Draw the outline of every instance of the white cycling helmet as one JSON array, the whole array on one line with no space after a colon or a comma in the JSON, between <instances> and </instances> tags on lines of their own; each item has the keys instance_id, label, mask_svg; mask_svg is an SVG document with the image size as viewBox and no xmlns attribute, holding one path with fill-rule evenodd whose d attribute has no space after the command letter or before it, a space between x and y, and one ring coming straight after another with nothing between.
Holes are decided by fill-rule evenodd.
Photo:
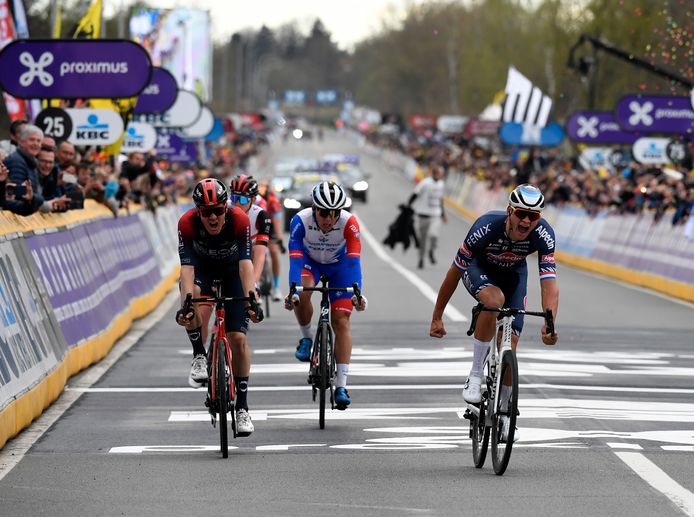
<instances>
[{"instance_id":1,"label":"white cycling helmet","mask_svg":"<svg viewBox=\"0 0 694 517\"><path fill-rule=\"evenodd\" d=\"M341 209L346 205L347 197L342 187L333 182L327 181L323 181L315 186L312 192L312 197L313 205L318 208L330 210L337 210Z\"/></svg>"},{"instance_id":2,"label":"white cycling helmet","mask_svg":"<svg viewBox=\"0 0 694 517\"><path fill-rule=\"evenodd\" d=\"M529 184L521 184L514 189L509 195L509 205L514 208L520 208L533 211L541 212L545 206L544 196L538 188Z\"/></svg>"}]
</instances>

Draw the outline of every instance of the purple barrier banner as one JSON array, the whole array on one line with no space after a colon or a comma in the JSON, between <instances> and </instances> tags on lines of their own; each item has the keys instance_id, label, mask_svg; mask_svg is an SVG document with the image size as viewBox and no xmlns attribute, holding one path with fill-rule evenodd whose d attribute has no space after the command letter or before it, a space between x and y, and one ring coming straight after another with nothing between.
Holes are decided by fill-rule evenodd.
<instances>
[{"instance_id":1,"label":"purple barrier banner","mask_svg":"<svg viewBox=\"0 0 694 517\"><path fill-rule=\"evenodd\" d=\"M150 82L144 90L139 96L134 111L135 114L144 113L163 113L171 107L177 98L178 92L178 88L176 80L168 70L160 67L154 67L152 70L152 76Z\"/></svg>"},{"instance_id":2,"label":"purple barrier banner","mask_svg":"<svg viewBox=\"0 0 694 517\"><path fill-rule=\"evenodd\" d=\"M615 116L617 121L625 131L639 131L645 133L673 133L694 135L694 112L688 97L644 95L629 95L621 98L615 109Z\"/></svg>"},{"instance_id":3,"label":"purple barrier banner","mask_svg":"<svg viewBox=\"0 0 694 517\"><path fill-rule=\"evenodd\" d=\"M566 125L567 133L570 139L576 142L586 143L617 144L623 143L628 144L635 142L639 137L639 133L636 133L624 131L616 121L612 112L604 111L577 111L572 114L568 120Z\"/></svg>"},{"instance_id":4,"label":"purple barrier banner","mask_svg":"<svg viewBox=\"0 0 694 517\"><path fill-rule=\"evenodd\" d=\"M139 94L150 81L152 68L148 53L142 46L130 40L17 40L7 45L0 53L0 84L5 91L18 98L108 98L131 97Z\"/></svg>"},{"instance_id":5,"label":"purple barrier banner","mask_svg":"<svg viewBox=\"0 0 694 517\"><path fill-rule=\"evenodd\" d=\"M156 154L162 158L172 162L191 163L197 161L197 147L195 143L187 142L182 139L178 134L164 130L158 130L157 135Z\"/></svg>"},{"instance_id":6,"label":"purple barrier banner","mask_svg":"<svg viewBox=\"0 0 694 517\"><path fill-rule=\"evenodd\" d=\"M105 330L116 316L124 310L133 299L144 294L153 288L161 278L153 251L145 236L137 215L115 219L101 220L76 227L69 231L32 236L26 239L37 267L42 277L56 316L68 344L72 346Z\"/></svg>"}]
</instances>

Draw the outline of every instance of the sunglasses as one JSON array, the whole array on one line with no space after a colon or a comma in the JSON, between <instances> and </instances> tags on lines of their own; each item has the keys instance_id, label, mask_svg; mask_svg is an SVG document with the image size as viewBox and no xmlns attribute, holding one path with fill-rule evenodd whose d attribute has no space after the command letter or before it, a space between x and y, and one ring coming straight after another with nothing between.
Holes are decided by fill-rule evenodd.
<instances>
[{"instance_id":1,"label":"sunglasses","mask_svg":"<svg viewBox=\"0 0 694 517\"><path fill-rule=\"evenodd\" d=\"M532 222L536 221L540 219L542 215L540 212L528 210L520 208L511 207L512 212L516 215L516 217L520 220L527 218Z\"/></svg>"},{"instance_id":2,"label":"sunglasses","mask_svg":"<svg viewBox=\"0 0 694 517\"><path fill-rule=\"evenodd\" d=\"M250 198L247 196L235 195L231 195L231 199L232 203L239 203L243 205L244 205L250 202Z\"/></svg>"},{"instance_id":3,"label":"sunglasses","mask_svg":"<svg viewBox=\"0 0 694 517\"><path fill-rule=\"evenodd\" d=\"M331 209L317 208L316 210L319 215L324 218L337 218L340 214L340 209Z\"/></svg>"},{"instance_id":4,"label":"sunglasses","mask_svg":"<svg viewBox=\"0 0 694 517\"><path fill-rule=\"evenodd\" d=\"M199 208L200 216L207 218L213 214L217 216L222 216L226 210L226 206L217 206L215 207L203 207Z\"/></svg>"}]
</instances>

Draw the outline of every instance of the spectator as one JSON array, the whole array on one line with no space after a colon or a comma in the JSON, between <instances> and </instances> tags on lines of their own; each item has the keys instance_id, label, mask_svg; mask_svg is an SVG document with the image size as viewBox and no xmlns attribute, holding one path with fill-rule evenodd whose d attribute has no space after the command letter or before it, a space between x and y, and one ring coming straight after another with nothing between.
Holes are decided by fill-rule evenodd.
<instances>
[{"instance_id":1,"label":"spectator","mask_svg":"<svg viewBox=\"0 0 694 517\"><path fill-rule=\"evenodd\" d=\"M30 123L25 119L14 120L10 125L10 139L0 142L0 148L4 153L5 157L15 152L19 135L23 127Z\"/></svg>"},{"instance_id":2,"label":"spectator","mask_svg":"<svg viewBox=\"0 0 694 517\"><path fill-rule=\"evenodd\" d=\"M42 194L42 189L39 179L37 158L40 152L43 139L43 132L35 125L27 124L21 130L16 151L5 159L5 164L9 170L10 183L6 184L6 198L9 190L14 195L14 199L23 203L23 206L16 206L14 211L21 215L29 215L39 210L43 212L64 211L67 205L67 200L63 198L55 198L49 201L45 200Z\"/></svg>"},{"instance_id":3,"label":"spectator","mask_svg":"<svg viewBox=\"0 0 694 517\"><path fill-rule=\"evenodd\" d=\"M419 245L419 252L418 269L423 269L427 248L429 248L429 258L432 264L436 263L435 253L441 221L448 222L444 209L444 183L443 179L444 173L443 168L438 165L431 165L430 170L430 175L417 184L408 202L408 207L412 207L417 218L416 228Z\"/></svg>"},{"instance_id":4,"label":"spectator","mask_svg":"<svg viewBox=\"0 0 694 517\"><path fill-rule=\"evenodd\" d=\"M62 169L64 164L68 162L75 162L76 154L74 145L66 140L63 140L58 143L57 148L57 160L58 164Z\"/></svg>"}]
</instances>

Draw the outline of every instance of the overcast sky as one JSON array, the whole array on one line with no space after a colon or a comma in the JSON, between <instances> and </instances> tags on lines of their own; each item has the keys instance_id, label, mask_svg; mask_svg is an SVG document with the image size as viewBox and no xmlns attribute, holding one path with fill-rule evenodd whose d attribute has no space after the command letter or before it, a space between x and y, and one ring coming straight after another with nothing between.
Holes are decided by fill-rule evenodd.
<instances>
[{"instance_id":1,"label":"overcast sky","mask_svg":"<svg viewBox=\"0 0 694 517\"><path fill-rule=\"evenodd\" d=\"M384 18L393 22L401 18L407 4L422 3L430 0L243 0L198 0L194 2L178 0L148 0L148 5L159 7L192 6L210 11L213 25L213 36L216 41L224 40L235 32L248 28L256 30L265 25L272 29L296 19L302 32L307 33L315 18L320 18L326 28L332 34L332 38L343 50L351 50L355 43L380 30ZM121 0L105 0L104 4L108 9L108 4L117 5Z\"/></svg>"}]
</instances>

